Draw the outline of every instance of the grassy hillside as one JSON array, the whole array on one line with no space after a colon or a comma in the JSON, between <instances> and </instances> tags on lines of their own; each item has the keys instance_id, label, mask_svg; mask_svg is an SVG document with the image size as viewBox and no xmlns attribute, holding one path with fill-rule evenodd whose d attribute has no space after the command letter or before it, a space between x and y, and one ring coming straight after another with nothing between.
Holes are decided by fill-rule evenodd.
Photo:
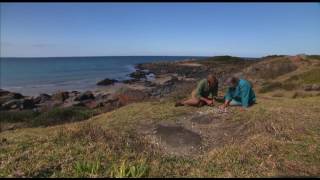
<instances>
[{"instance_id":1,"label":"grassy hillside","mask_svg":"<svg viewBox=\"0 0 320 180\"><path fill-rule=\"evenodd\" d=\"M299 89L302 84L319 83L319 67L314 60L307 60L307 64L289 60L281 61L279 56L267 58L266 62L271 58L272 65L278 61L289 63L294 62L294 68L285 73L272 74L273 78L253 77L258 81L254 85L257 96L257 104L245 111L235 107L229 108L228 113L219 113L217 106L196 108L190 107L174 107L174 98L135 103L120 108L110 112L94 116L94 112L88 112L70 109L66 112L58 110L54 110L45 115L40 115L27 112L22 112L16 116L10 114L6 114L8 121L20 121L19 116L25 116L25 120L36 119L36 127L23 128L0 133L0 177L274 177L319 176L320 172L320 95L319 91L305 92ZM261 71L249 71L268 62L258 63L249 67L246 72L252 76ZM47 116L54 126L42 127ZM65 119L72 123L60 124ZM74 121L90 118L80 122Z\"/></svg>"},{"instance_id":2,"label":"grassy hillside","mask_svg":"<svg viewBox=\"0 0 320 180\"><path fill-rule=\"evenodd\" d=\"M164 121L174 121L179 117L188 117L189 114L208 110L215 112L208 107L198 109L189 107L173 108L173 102L153 102L132 104L122 108L93 118L87 121L45 128L31 128L5 132L0 134L1 141L1 156L0 177L10 176L43 177L79 177L116 176L177 177L243 177L288 176L317 176L320 172L320 131L319 127L320 107L316 104L320 101L320 97L292 99L282 98L264 98L260 96L258 103L246 112L240 112L237 108L232 109L232 115L230 119L221 120L220 127L235 124L242 124L233 128L233 133L226 137L227 143L191 154L185 157L169 154L141 134L140 130L153 123L158 123ZM219 131L229 132L227 128ZM299 114L294 110L299 109ZM243 139L242 134L246 134Z\"/></svg>"}]
</instances>

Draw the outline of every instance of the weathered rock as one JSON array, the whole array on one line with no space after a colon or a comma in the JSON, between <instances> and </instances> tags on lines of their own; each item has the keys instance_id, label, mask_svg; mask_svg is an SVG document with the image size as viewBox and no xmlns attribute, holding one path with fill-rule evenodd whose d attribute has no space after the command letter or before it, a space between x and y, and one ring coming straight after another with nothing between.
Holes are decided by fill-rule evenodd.
<instances>
[{"instance_id":1,"label":"weathered rock","mask_svg":"<svg viewBox=\"0 0 320 180\"><path fill-rule=\"evenodd\" d=\"M63 102L59 101L55 101L49 100L51 101L46 101L46 102L39 104L37 104L37 108L38 106L37 110L41 112L47 111L53 109L51 108L59 107L63 105Z\"/></svg>"},{"instance_id":2,"label":"weathered rock","mask_svg":"<svg viewBox=\"0 0 320 180\"><path fill-rule=\"evenodd\" d=\"M14 99L10 100L2 104L1 109L7 110L14 109L20 109L23 103L23 100L19 99Z\"/></svg>"},{"instance_id":3,"label":"weathered rock","mask_svg":"<svg viewBox=\"0 0 320 180\"><path fill-rule=\"evenodd\" d=\"M313 84L312 86L312 90L317 91L319 91L320 89L320 84Z\"/></svg>"},{"instance_id":4,"label":"weathered rock","mask_svg":"<svg viewBox=\"0 0 320 180\"><path fill-rule=\"evenodd\" d=\"M126 80L121 81L126 84L131 84L136 82L140 80L137 79L130 79Z\"/></svg>"},{"instance_id":5,"label":"weathered rock","mask_svg":"<svg viewBox=\"0 0 320 180\"><path fill-rule=\"evenodd\" d=\"M6 91L2 91L2 95L0 97L0 105L7 102L11 100L18 99L22 99L24 96L19 93L17 93Z\"/></svg>"},{"instance_id":6,"label":"weathered rock","mask_svg":"<svg viewBox=\"0 0 320 180\"><path fill-rule=\"evenodd\" d=\"M89 109L93 109L98 107L102 107L103 105L103 103L99 102L96 101L91 99L86 99L88 100L81 101L81 104L80 102L79 106L83 106L89 108Z\"/></svg>"},{"instance_id":7,"label":"weathered rock","mask_svg":"<svg viewBox=\"0 0 320 180\"><path fill-rule=\"evenodd\" d=\"M33 100L34 99L23 99L21 109L31 109L35 108L35 104Z\"/></svg>"},{"instance_id":8,"label":"weathered rock","mask_svg":"<svg viewBox=\"0 0 320 180\"><path fill-rule=\"evenodd\" d=\"M122 89L118 92L115 94L115 98L118 98L118 102L120 106L123 105L129 104L129 103L141 101L145 99L149 96L146 92L140 90L127 88L123 88L125 89Z\"/></svg>"},{"instance_id":9,"label":"weathered rock","mask_svg":"<svg viewBox=\"0 0 320 180\"><path fill-rule=\"evenodd\" d=\"M68 99L64 101L64 103L60 106L66 108L67 107L71 107L80 105L82 103L79 101L75 101L74 99L70 98L68 98Z\"/></svg>"},{"instance_id":10,"label":"weathered rock","mask_svg":"<svg viewBox=\"0 0 320 180\"><path fill-rule=\"evenodd\" d=\"M34 103L36 104L40 104L45 102L49 100L51 100L51 96L47 94L40 94L40 95L33 99Z\"/></svg>"},{"instance_id":11,"label":"weathered rock","mask_svg":"<svg viewBox=\"0 0 320 180\"><path fill-rule=\"evenodd\" d=\"M2 89L0 89L0 97L6 95L10 94L10 92Z\"/></svg>"},{"instance_id":12,"label":"weathered rock","mask_svg":"<svg viewBox=\"0 0 320 180\"><path fill-rule=\"evenodd\" d=\"M110 85L115 83L119 81L114 79L109 79L107 78L103 80L102 80L97 83L97 85Z\"/></svg>"},{"instance_id":13,"label":"weathered rock","mask_svg":"<svg viewBox=\"0 0 320 180\"><path fill-rule=\"evenodd\" d=\"M95 99L97 102L106 103L112 103L118 101L118 97L113 94L97 94L95 98Z\"/></svg>"},{"instance_id":14,"label":"weathered rock","mask_svg":"<svg viewBox=\"0 0 320 180\"><path fill-rule=\"evenodd\" d=\"M90 99L95 99L95 98L92 92L91 91L87 91L81 94L77 97L74 99L77 101L82 101Z\"/></svg>"},{"instance_id":15,"label":"weathered rock","mask_svg":"<svg viewBox=\"0 0 320 180\"><path fill-rule=\"evenodd\" d=\"M156 83L149 81L145 81L144 84L144 86L149 87L155 87L156 85Z\"/></svg>"},{"instance_id":16,"label":"weathered rock","mask_svg":"<svg viewBox=\"0 0 320 180\"><path fill-rule=\"evenodd\" d=\"M63 102L64 101L68 98L69 98L69 92L58 92L52 95L52 100L59 102Z\"/></svg>"},{"instance_id":17,"label":"weathered rock","mask_svg":"<svg viewBox=\"0 0 320 180\"><path fill-rule=\"evenodd\" d=\"M303 88L305 91L311 91L312 89L312 85L304 85Z\"/></svg>"},{"instance_id":18,"label":"weathered rock","mask_svg":"<svg viewBox=\"0 0 320 180\"><path fill-rule=\"evenodd\" d=\"M136 70L136 71L128 75L131 77L137 79L146 78L147 73L141 70Z\"/></svg>"}]
</instances>

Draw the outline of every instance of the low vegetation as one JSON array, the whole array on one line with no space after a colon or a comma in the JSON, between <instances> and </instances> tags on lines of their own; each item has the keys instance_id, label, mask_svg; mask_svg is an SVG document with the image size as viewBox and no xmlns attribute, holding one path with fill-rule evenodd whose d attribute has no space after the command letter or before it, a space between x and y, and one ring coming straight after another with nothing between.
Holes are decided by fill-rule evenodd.
<instances>
[{"instance_id":1,"label":"low vegetation","mask_svg":"<svg viewBox=\"0 0 320 180\"><path fill-rule=\"evenodd\" d=\"M260 86L256 86L257 103L244 112L236 107L229 108L228 113L219 113L217 106L197 108L187 107L174 107L175 100L186 97L190 91L185 88L182 94L173 94L170 98L164 99L133 103L107 113L96 115L97 110L87 110L79 108L55 109L42 115L31 111L22 111L18 113L2 112L1 122L21 122L32 123L34 127L5 131L0 133L0 177L318 177L320 173L320 105L320 92L312 94L297 89L301 83L317 83L319 79L317 69L293 74L282 79L275 79L267 81ZM185 128L196 133L201 136L201 149L185 155L173 154L160 143L152 138L156 136L153 128L160 123L178 123ZM202 118L211 118L207 124L200 124L190 120L191 117ZM63 122L74 122L65 124Z\"/></svg>"},{"instance_id":2,"label":"low vegetation","mask_svg":"<svg viewBox=\"0 0 320 180\"><path fill-rule=\"evenodd\" d=\"M34 112L33 110L11 111L0 111L0 121L3 125L6 124L13 124L17 123L22 124L23 127L31 127L46 126L55 125L73 122L85 120L97 114L99 110L91 110L86 108L80 107L70 107L68 108L53 108L53 109L46 112Z\"/></svg>"}]
</instances>

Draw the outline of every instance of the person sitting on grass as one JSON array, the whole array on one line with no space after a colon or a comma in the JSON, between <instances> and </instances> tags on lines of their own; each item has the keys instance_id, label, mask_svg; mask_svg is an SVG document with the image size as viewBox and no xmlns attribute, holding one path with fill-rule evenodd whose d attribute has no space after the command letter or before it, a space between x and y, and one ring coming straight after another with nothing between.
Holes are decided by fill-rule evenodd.
<instances>
[{"instance_id":1,"label":"person sitting on grass","mask_svg":"<svg viewBox=\"0 0 320 180\"><path fill-rule=\"evenodd\" d=\"M229 105L234 106L242 106L243 108L247 108L256 102L256 97L251 84L248 80L243 79L239 79L235 77L229 77L226 81L228 88L227 92L224 98L225 100L224 104L220 106L220 110L221 109L225 110Z\"/></svg>"},{"instance_id":2,"label":"person sitting on grass","mask_svg":"<svg viewBox=\"0 0 320 180\"><path fill-rule=\"evenodd\" d=\"M175 104L176 108L178 106L190 105L188 106L197 106L199 107L203 105L213 105L214 103L214 99L217 95L218 91L218 81L216 77L214 75L210 74L211 75L208 75L206 79L202 79L198 84L196 89L192 91L190 99L184 101L180 101Z\"/></svg>"}]
</instances>

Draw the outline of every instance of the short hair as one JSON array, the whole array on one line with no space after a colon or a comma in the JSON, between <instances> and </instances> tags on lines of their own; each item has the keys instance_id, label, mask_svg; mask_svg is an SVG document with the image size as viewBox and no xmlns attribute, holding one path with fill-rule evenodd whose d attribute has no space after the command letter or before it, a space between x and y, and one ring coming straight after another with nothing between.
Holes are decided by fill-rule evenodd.
<instances>
[{"instance_id":1,"label":"short hair","mask_svg":"<svg viewBox=\"0 0 320 180\"><path fill-rule=\"evenodd\" d=\"M238 84L239 79L235 77L229 77L228 79L227 77L226 84L229 86L234 86Z\"/></svg>"},{"instance_id":2,"label":"short hair","mask_svg":"<svg viewBox=\"0 0 320 180\"><path fill-rule=\"evenodd\" d=\"M208 74L207 79L215 84L218 83L218 80L215 75L212 74Z\"/></svg>"}]
</instances>

